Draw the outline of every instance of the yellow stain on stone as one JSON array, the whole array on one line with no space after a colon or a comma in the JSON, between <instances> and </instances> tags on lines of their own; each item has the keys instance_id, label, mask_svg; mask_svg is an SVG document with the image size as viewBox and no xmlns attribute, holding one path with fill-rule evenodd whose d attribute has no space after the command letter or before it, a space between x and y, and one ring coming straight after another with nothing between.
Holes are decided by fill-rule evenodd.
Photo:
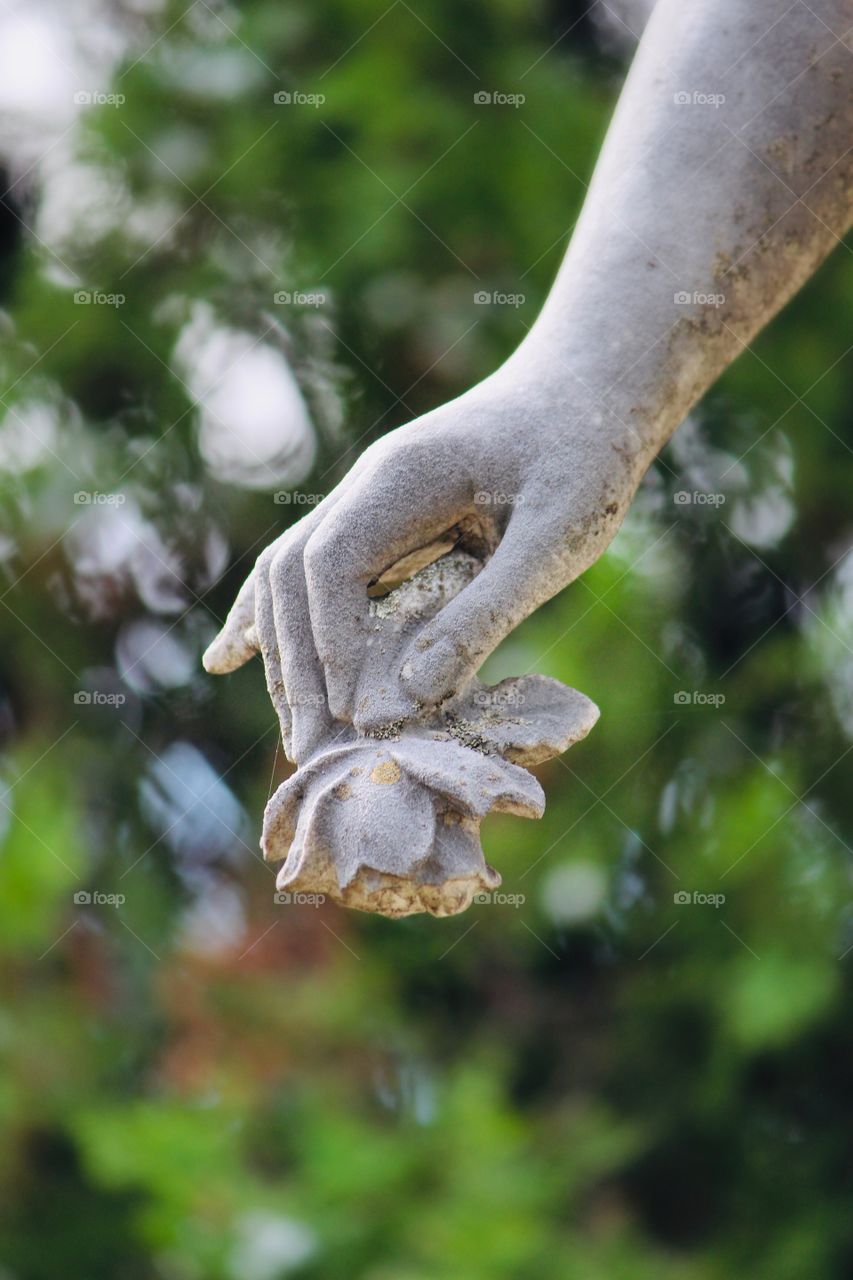
<instances>
[{"instance_id":1,"label":"yellow stain on stone","mask_svg":"<svg viewBox=\"0 0 853 1280\"><path fill-rule=\"evenodd\" d=\"M395 760L387 760L376 765L372 771L370 776L372 781L379 784L393 784L398 782L401 777L401 771Z\"/></svg>"}]
</instances>

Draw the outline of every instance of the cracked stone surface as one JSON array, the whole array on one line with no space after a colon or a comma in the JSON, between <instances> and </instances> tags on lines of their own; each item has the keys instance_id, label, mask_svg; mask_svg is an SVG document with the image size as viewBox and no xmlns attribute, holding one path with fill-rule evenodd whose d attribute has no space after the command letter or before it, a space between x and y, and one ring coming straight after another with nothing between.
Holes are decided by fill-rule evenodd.
<instances>
[{"instance_id":1,"label":"cracked stone surface","mask_svg":"<svg viewBox=\"0 0 853 1280\"><path fill-rule=\"evenodd\" d=\"M598 707L582 694L542 675L528 675L488 687L474 677L453 699L402 724L388 725L367 736L347 724L331 721L324 739L270 798L264 817L262 847L267 861L284 861L275 883L281 891L320 893L344 905L397 918L421 911L444 917L467 909L475 895L498 888L502 877L485 862L480 841L480 821L490 810L540 818L546 801L540 784L526 768L557 755L585 736L598 718ZM421 625L478 574L481 563L458 549L422 569L382 599L371 602L372 639L362 680L379 688Z\"/></svg>"}]
</instances>

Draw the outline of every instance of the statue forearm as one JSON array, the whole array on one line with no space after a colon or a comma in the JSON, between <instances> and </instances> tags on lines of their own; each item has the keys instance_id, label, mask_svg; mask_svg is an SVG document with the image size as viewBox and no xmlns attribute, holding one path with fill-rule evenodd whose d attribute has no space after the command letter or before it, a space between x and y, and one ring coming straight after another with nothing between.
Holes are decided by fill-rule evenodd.
<instances>
[{"instance_id":1,"label":"statue forearm","mask_svg":"<svg viewBox=\"0 0 853 1280\"><path fill-rule=\"evenodd\" d=\"M594 394L613 430L623 434L638 463L647 465L697 399L832 250L853 221L853 69L851 63L853 0L814 0L810 7L774 0L660 0L647 27L612 121L577 228L551 293L533 330L508 365L514 376L542 377L553 389L556 404L572 404L581 386Z\"/></svg>"}]
</instances>

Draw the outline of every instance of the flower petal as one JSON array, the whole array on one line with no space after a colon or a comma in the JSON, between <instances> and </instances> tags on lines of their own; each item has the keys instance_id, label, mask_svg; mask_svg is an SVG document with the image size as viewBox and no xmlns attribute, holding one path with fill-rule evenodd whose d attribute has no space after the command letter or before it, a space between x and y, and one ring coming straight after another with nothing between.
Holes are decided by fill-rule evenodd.
<instances>
[{"instance_id":1,"label":"flower petal","mask_svg":"<svg viewBox=\"0 0 853 1280\"><path fill-rule=\"evenodd\" d=\"M350 751L336 750L322 753L305 766L301 767L281 784L267 803L264 813L261 846L266 861L275 862L285 858L296 835L301 806L306 796L319 786L333 785L346 775L353 762Z\"/></svg>"},{"instance_id":2,"label":"flower petal","mask_svg":"<svg viewBox=\"0 0 853 1280\"><path fill-rule=\"evenodd\" d=\"M492 687L484 686L477 681L445 709L445 716L456 728L471 735L472 740L480 740L511 762L529 767L560 754L587 735L599 717L599 708L586 696L554 679L536 674L505 680Z\"/></svg>"},{"instance_id":3,"label":"flower petal","mask_svg":"<svg viewBox=\"0 0 853 1280\"><path fill-rule=\"evenodd\" d=\"M340 886L345 889L363 868L404 878L410 877L417 864L429 856L434 843L435 809L428 793L404 774L387 752L374 752L368 758L368 768L351 784L345 782L324 790L314 803L310 831L311 842L327 849L335 865Z\"/></svg>"},{"instance_id":4,"label":"flower petal","mask_svg":"<svg viewBox=\"0 0 853 1280\"><path fill-rule=\"evenodd\" d=\"M429 789L444 797L465 815L481 818L491 810L514 813L520 816L539 818L544 810L545 798L538 780L524 770L504 760L498 755L487 756L457 740L451 728L448 732L425 735L405 734L391 749L395 757L410 776Z\"/></svg>"}]
</instances>

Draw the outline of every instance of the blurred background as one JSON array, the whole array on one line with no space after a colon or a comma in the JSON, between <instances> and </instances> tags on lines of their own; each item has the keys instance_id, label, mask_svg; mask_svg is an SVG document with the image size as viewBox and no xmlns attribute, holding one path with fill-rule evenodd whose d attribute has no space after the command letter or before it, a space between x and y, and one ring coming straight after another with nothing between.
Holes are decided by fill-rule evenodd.
<instances>
[{"instance_id":1,"label":"blurred background","mask_svg":"<svg viewBox=\"0 0 853 1280\"><path fill-rule=\"evenodd\" d=\"M484 377L514 348L542 302L577 214L647 4L487 0L192 0L6 0L0 13L0 487L0 953L0 1277L4 1280L435 1280L729 1280L820 1280L853 1275L849 1082L852 1069L853 620L851 362L852 246L843 246L682 427L648 477L616 542L583 579L524 624L488 663L489 678L539 670L576 686L600 703L602 718L589 740L538 770L549 801L541 823L489 817L483 843L514 900L478 905L459 918L388 921L324 906L280 905L257 845L264 802L287 773L258 662L223 680L204 676L199 661L259 550L338 482L367 442Z\"/></svg>"}]
</instances>

